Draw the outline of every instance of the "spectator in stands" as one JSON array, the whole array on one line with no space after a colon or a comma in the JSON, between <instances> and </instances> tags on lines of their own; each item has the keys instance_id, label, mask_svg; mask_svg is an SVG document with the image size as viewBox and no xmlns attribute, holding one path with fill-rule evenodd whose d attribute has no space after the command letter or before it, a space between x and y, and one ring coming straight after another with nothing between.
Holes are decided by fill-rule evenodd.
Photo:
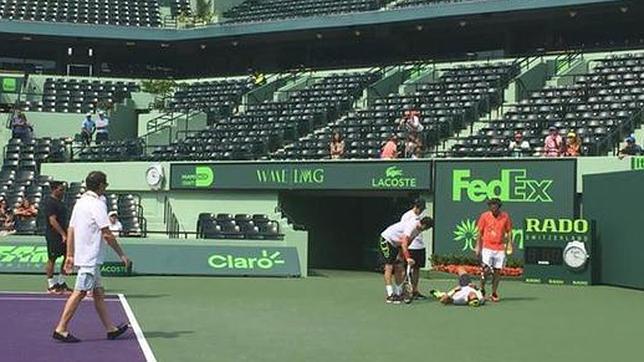
<instances>
[{"instance_id":1,"label":"spectator in stands","mask_svg":"<svg viewBox=\"0 0 644 362\"><path fill-rule=\"evenodd\" d=\"M88 112L85 118L82 123L81 133L81 137L83 145L89 146L91 143L93 135L96 129L96 125L92 117L92 113Z\"/></svg>"},{"instance_id":2,"label":"spectator in stands","mask_svg":"<svg viewBox=\"0 0 644 362\"><path fill-rule=\"evenodd\" d=\"M108 214L110 223L109 227L110 231L114 234L119 234L123 231L123 227L121 223L118 219L118 216L117 211L110 211Z\"/></svg>"},{"instance_id":3,"label":"spectator in stands","mask_svg":"<svg viewBox=\"0 0 644 362\"><path fill-rule=\"evenodd\" d=\"M6 200L0 198L0 234L5 235L15 232L14 227L14 219L11 211L7 209L6 204Z\"/></svg>"},{"instance_id":4,"label":"spectator in stands","mask_svg":"<svg viewBox=\"0 0 644 362\"><path fill-rule=\"evenodd\" d=\"M345 144L339 131L334 131L329 145L330 151L330 155L331 159L339 159L343 157L345 149Z\"/></svg>"},{"instance_id":5,"label":"spectator in stands","mask_svg":"<svg viewBox=\"0 0 644 362\"><path fill-rule=\"evenodd\" d=\"M30 218L36 217L38 213L38 211L34 204L31 204L28 199L23 199L23 200L18 207L14 210L14 214L18 219L22 220Z\"/></svg>"},{"instance_id":6,"label":"spectator in stands","mask_svg":"<svg viewBox=\"0 0 644 362\"><path fill-rule=\"evenodd\" d=\"M544 148L543 152L545 157L559 157L563 154L564 148L564 144L562 138L559 134L558 128L555 126L549 126L549 133L546 137L544 141Z\"/></svg>"},{"instance_id":7,"label":"spectator in stands","mask_svg":"<svg viewBox=\"0 0 644 362\"><path fill-rule=\"evenodd\" d=\"M420 139L417 134L411 133L408 136L406 143L405 141L404 156L406 158L410 158L414 159L418 157L421 152L422 146Z\"/></svg>"},{"instance_id":8,"label":"spectator in stands","mask_svg":"<svg viewBox=\"0 0 644 362\"><path fill-rule=\"evenodd\" d=\"M11 121L12 135L13 138L19 138L24 142L28 142L31 138L33 130L32 126L28 121L26 115L21 111L17 111L13 116Z\"/></svg>"},{"instance_id":9,"label":"spectator in stands","mask_svg":"<svg viewBox=\"0 0 644 362\"><path fill-rule=\"evenodd\" d=\"M381 155L380 155L382 159L394 159L398 158L397 142L398 140L396 135L395 134L391 136L390 137L383 146L381 151Z\"/></svg>"},{"instance_id":10,"label":"spectator in stands","mask_svg":"<svg viewBox=\"0 0 644 362\"><path fill-rule=\"evenodd\" d=\"M98 118L95 123L96 133L96 138L95 140L96 144L100 144L109 141L109 119L105 115L105 111L98 111Z\"/></svg>"},{"instance_id":11,"label":"spectator in stands","mask_svg":"<svg viewBox=\"0 0 644 362\"><path fill-rule=\"evenodd\" d=\"M581 155L581 140L574 131L567 134L564 156L576 157Z\"/></svg>"},{"instance_id":12,"label":"spectator in stands","mask_svg":"<svg viewBox=\"0 0 644 362\"><path fill-rule=\"evenodd\" d=\"M523 134L520 132L516 132L514 136L514 140L510 142L508 149L513 157L524 157L530 154L530 145L528 141L523 138Z\"/></svg>"},{"instance_id":13,"label":"spectator in stands","mask_svg":"<svg viewBox=\"0 0 644 362\"><path fill-rule=\"evenodd\" d=\"M266 77L262 72L258 71L254 71L253 74L253 82L256 87L262 86L266 84Z\"/></svg>"},{"instance_id":14,"label":"spectator in stands","mask_svg":"<svg viewBox=\"0 0 644 362\"><path fill-rule=\"evenodd\" d=\"M417 134L423 131L424 128L420 120L420 112L416 110L409 110L404 112L403 118L399 122L399 128L403 129L412 134Z\"/></svg>"},{"instance_id":15,"label":"spectator in stands","mask_svg":"<svg viewBox=\"0 0 644 362\"><path fill-rule=\"evenodd\" d=\"M625 141L626 145L619 151L619 156L617 156L621 159L628 155L629 156L633 156L644 155L644 152L641 146L637 145L635 137L633 135L626 137Z\"/></svg>"}]
</instances>

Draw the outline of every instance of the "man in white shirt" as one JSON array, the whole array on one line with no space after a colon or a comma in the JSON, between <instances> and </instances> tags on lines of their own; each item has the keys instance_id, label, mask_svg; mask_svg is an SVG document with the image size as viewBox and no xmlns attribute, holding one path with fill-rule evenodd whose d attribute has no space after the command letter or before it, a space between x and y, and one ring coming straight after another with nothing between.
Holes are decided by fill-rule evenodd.
<instances>
[{"instance_id":1,"label":"man in white shirt","mask_svg":"<svg viewBox=\"0 0 644 362\"><path fill-rule=\"evenodd\" d=\"M509 143L508 149L513 157L525 157L530 155L530 146L529 142L524 139L522 132L516 132L514 136L514 140Z\"/></svg>"},{"instance_id":2,"label":"man in white shirt","mask_svg":"<svg viewBox=\"0 0 644 362\"><path fill-rule=\"evenodd\" d=\"M121 222L118 219L118 215L117 211L110 211L108 214L110 223L109 227L110 231L116 235L120 235L120 234L123 229Z\"/></svg>"},{"instance_id":3,"label":"man in white shirt","mask_svg":"<svg viewBox=\"0 0 644 362\"><path fill-rule=\"evenodd\" d=\"M76 203L72 212L67 233L67 256L65 267L67 273L72 272L72 267L76 267L78 271L74 290L67 301L59 322L53 334L53 338L65 343L81 342L68 331L68 325L80 303L90 290L92 292L96 311L107 332L107 339L115 339L127 331L129 324L114 325L109 317L104 298L104 290L101 284L100 268L103 262L103 239L113 249L125 265L129 266L130 261L123 251L109 228L110 222L107 215L107 207L103 195L108 185L106 175L99 171L92 171L85 180L87 190Z\"/></svg>"},{"instance_id":4,"label":"man in white shirt","mask_svg":"<svg viewBox=\"0 0 644 362\"><path fill-rule=\"evenodd\" d=\"M412 268L412 275L413 299L424 300L428 298L420 293L418 289L420 268L426 267L426 248L421 232L413 240L409 246L410 254L415 263ZM425 216L424 212L426 207L425 199L419 198L412 202L412 208L402 215L400 222L419 221Z\"/></svg>"},{"instance_id":5,"label":"man in white shirt","mask_svg":"<svg viewBox=\"0 0 644 362\"><path fill-rule=\"evenodd\" d=\"M392 278L394 271L394 266L400 262L399 253L402 254L402 261L406 262L413 267L415 262L411 255L408 246L421 232L430 228L433 226L433 219L429 217L425 217L418 221L414 220L396 223L390 226L381 233L380 250L385 263L384 270L384 276L386 295L385 303L389 303L400 304L401 300L402 287L394 290L392 284ZM402 284L402 280L397 280L397 285Z\"/></svg>"},{"instance_id":6,"label":"man in white shirt","mask_svg":"<svg viewBox=\"0 0 644 362\"><path fill-rule=\"evenodd\" d=\"M485 299L481 290L480 290L472 283L471 278L465 271L462 267L458 272L459 278L459 285L447 292L442 292L433 290L429 293L438 299L444 304L463 305L468 305L473 307L477 307L485 303Z\"/></svg>"},{"instance_id":7,"label":"man in white shirt","mask_svg":"<svg viewBox=\"0 0 644 362\"><path fill-rule=\"evenodd\" d=\"M96 129L96 136L95 140L96 144L100 144L109 141L109 119L105 115L105 111L98 111L98 118L95 123Z\"/></svg>"}]
</instances>

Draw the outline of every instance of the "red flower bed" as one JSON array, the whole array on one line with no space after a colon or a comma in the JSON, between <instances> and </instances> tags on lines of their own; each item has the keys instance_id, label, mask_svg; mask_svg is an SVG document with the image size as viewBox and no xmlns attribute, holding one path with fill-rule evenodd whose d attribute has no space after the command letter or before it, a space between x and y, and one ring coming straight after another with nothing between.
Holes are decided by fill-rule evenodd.
<instances>
[{"instance_id":1,"label":"red flower bed","mask_svg":"<svg viewBox=\"0 0 644 362\"><path fill-rule=\"evenodd\" d=\"M480 274L481 270L480 266L472 265L443 264L433 265L433 270L455 274L458 274L459 269L464 269L468 274L472 275L476 275ZM523 272L523 268L519 267L506 267L501 270L501 276L512 276L516 277L521 276Z\"/></svg>"}]
</instances>

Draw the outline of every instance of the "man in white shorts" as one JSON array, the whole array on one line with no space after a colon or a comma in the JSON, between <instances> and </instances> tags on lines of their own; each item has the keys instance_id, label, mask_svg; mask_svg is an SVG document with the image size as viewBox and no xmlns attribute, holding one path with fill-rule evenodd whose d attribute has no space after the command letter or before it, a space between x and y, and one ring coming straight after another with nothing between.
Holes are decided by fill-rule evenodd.
<instances>
[{"instance_id":1,"label":"man in white shorts","mask_svg":"<svg viewBox=\"0 0 644 362\"><path fill-rule=\"evenodd\" d=\"M109 317L104 298L104 290L102 286L100 270L103 262L103 239L113 249L125 265L129 266L130 261L126 256L109 228L110 223L107 213L107 206L103 195L108 185L105 174L98 171L92 171L85 180L87 190L76 203L72 212L67 233L67 256L65 268L68 273L72 272L72 267L76 267L78 271L74 290L68 299L66 303L59 322L53 333L53 338L65 343L81 342L68 331L68 325L83 298L91 291L93 296L96 311L107 332L107 339L116 339L128 330L129 324L114 325Z\"/></svg>"},{"instance_id":2,"label":"man in white shorts","mask_svg":"<svg viewBox=\"0 0 644 362\"><path fill-rule=\"evenodd\" d=\"M412 276L413 298L419 300L424 300L428 298L420 293L418 288L419 282L419 273L420 269L425 267L426 263L426 248L421 232L413 240L409 246L409 251L414 262L415 262L412 268ZM402 215L400 222L415 221L420 221L425 216L424 212L426 207L425 199L420 198L413 200L412 208Z\"/></svg>"},{"instance_id":3,"label":"man in white shorts","mask_svg":"<svg viewBox=\"0 0 644 362\"><path fill-rule=\"evenodd\" d=\"M396 280L396 291L392 284L393 278L394 266L401 261L399 254L402 254L402 261L407 263L413 267L415 262L410 253L408 246L417 235L423 231L433 227L433 219L429 217L425 217L418 221L399 222L390 226L381 233L380 248L381 254L384 260L384 276L386 295L386 303L400 304L401 300L402 289L401 285L403 280Z\"/></svg>"},{"instance_id":4,"label":"man in white shorts","mask_svg":"<svg viewBox=\"0 0 644 362\"><path fill-rule=\"evenodd\" d=\"M492 294L490 299L495 302L499 302L498 288L501 269L505 266L506 254L510 254L512 249L512 221L509 215L505 212L500 210L501 206L501 200L497 198L493 198L487 201L489 210L481 214L477 223L478 233L477 244L475 250L476 255L481 261L481 291L485 296L485 290L486 276L490 271L493 275L492 284Z\"/></svg>"}]
</instances>

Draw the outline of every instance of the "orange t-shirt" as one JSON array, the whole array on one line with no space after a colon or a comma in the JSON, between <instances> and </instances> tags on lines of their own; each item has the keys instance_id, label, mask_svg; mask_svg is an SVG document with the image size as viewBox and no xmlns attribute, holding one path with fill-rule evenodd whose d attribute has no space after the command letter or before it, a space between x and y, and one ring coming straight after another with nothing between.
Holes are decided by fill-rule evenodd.
<instances>
[{"instance_id":1,"label":"orange t-shirt","mask_svg":"<svg viewBox=\"0 0 644 362\"><path fill-rule=\"evenodd\" d=\"M480 217L477 224L478 229L482 239L482 244L483 248L494 250L505 250L504 235L512 230L512 222L509 216L506 212L501 211L497 217L494 217L491 211L485 211Z\"/></svg>"},{"instance_id":2,"label":"orange t-shirt","mask_svg":"<svg viewBox=\"0 0 644 362\"><path fill-rule=\"evenodd\" d=\"M396 143L392 141L388 141L384 146L381 153L381 158L385 159L389 159L396 158L397 151L397 147Z\"/></svg>"}]
</instances>

